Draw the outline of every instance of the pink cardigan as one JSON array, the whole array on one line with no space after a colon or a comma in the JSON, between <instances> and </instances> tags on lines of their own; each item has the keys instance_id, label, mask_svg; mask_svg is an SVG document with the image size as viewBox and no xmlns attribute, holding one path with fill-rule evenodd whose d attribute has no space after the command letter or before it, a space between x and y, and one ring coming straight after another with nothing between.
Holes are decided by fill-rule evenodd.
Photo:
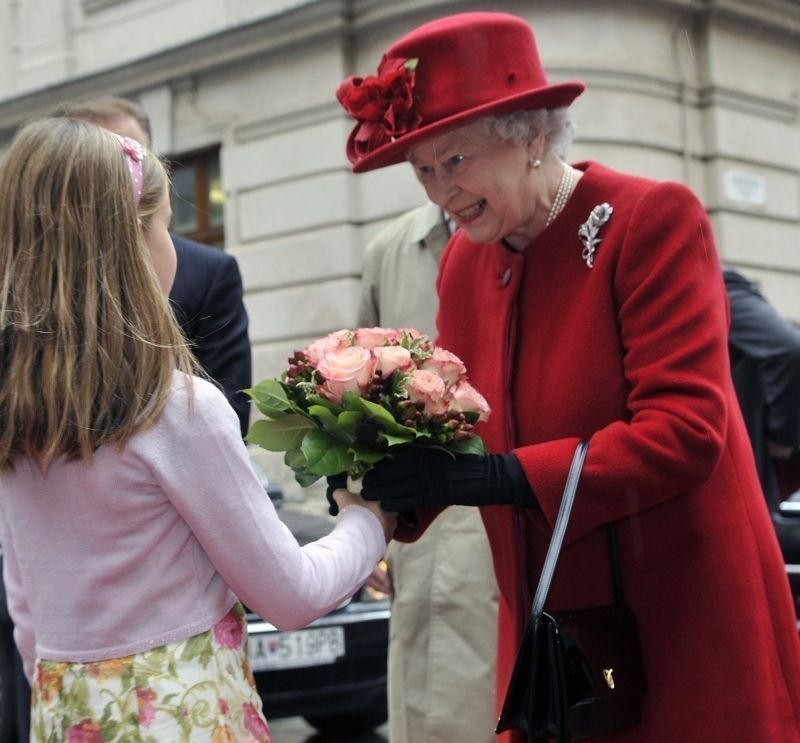
<instances>
[{"instance_id":1,"label":"pink cardigan","mask_svg":"<svg viewBox=\"0 0 800 743\"><path fill-rule=\"evenodd\" d=\"M5 582L17 640L30 677L35 657L72 662L91 661L136 653L206 631L229 610L237 597L280 629L298 628L331 610L356 590L383 554L386 545L380 521L364 507L352 506L343 510L331 535L301 548L280 519L252 470L236 417L222 393L206 381L194 378L195 408L189 412L185 376L176 374L172 394L157 424L132 438L123 451L101 446L89 467L79 462L57 461L44 476L26 460L17 461L15 472L0 478L0 506Z\"/></svg>"}]
</instances>

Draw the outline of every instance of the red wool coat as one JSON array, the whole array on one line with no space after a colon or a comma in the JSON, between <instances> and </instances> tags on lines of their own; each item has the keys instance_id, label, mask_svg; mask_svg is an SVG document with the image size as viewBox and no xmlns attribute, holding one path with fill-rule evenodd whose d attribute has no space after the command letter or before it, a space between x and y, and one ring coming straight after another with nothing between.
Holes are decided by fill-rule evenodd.
<instances>
[{"instance_id":1,"label":"red wool coat","mask_svg":"<svg viewBox=\"0 0 800 743\"><path fill-rule=\"evenodd\" d=\"M473 384L488 398L493 413L480 432L491 451L517 454L543 511L497 506L482 509L501 591L497 698L502 701L560 500L571 458L579 438L591 438L587 461L547 606L553 609L609 604L612 595L603 523L617 519L626 597L640 626L648 685L641 727L603 739L620 743L732 742L793 743L800 740L800 647L787 579L730 379L727 344L727 302L712 232L703 208L687 188L618 174L595 163L579 165L586 172L561 215L521 254L500 245L475 245L460 231L448 246L439 271L439 344L463 358ZM595 206L606 202L614 208L609 222L601 227L592 269L583 259L578 230Z\"/></svg>"}]
</instances>

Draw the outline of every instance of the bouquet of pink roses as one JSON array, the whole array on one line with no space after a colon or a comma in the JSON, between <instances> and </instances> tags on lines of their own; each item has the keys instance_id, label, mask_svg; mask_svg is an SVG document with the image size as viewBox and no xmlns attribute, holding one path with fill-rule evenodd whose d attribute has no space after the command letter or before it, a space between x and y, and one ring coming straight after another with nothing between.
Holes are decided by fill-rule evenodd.
<instances>
[{"instance_id":1,"label":"bouquet of pink roses","mask_svg":"<svg viewBox=\"0 0 800 743\"><path fill-rule=\"evenodd\" d=\"M457 356L437 346L426 336L411 328L396 330L378 327L336 331L293 354L281 378L263 381L246 391L265 418L253 423L246 440L270 451L285 452L285 460L299 484L305 487L322 477L346 472L355 481L398 446L436 446L453 453L484 453L483 441L474 433L474 424L489 417L489 407L485 399L467 382L465 366Z\"/></svg>"}]
</instances>

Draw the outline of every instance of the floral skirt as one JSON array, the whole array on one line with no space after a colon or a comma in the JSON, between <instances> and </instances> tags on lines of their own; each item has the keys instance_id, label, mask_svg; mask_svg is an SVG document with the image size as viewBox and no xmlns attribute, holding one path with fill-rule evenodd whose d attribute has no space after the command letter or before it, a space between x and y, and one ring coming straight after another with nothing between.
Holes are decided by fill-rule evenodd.
<instances>
[{"instance_id":1,"label":"floral skirt","mask_svg":"<svg viewBox=\"0 0 800 743\"><path fill-rule=\"evenodd\" d=\"M210 630L178 642L126 657L87 663L73 663L38 660L34 673L32 701L31 740L43 743L139 743L207 742L212 743L272 743L247 659L247 634L243 608L238 604Z\"/></svg>"}]
</instances>

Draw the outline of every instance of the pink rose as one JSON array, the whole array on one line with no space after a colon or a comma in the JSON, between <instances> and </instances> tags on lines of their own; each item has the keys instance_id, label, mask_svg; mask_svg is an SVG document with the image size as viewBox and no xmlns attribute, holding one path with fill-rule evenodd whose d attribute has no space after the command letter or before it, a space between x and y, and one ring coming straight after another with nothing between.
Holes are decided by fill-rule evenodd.
<instances>
[{"instance_id":1,"label":"pink rose","mask_svg":"<svg viewBox=\"0 0 800 743\"><path fill-rule=\"evenodd\" d=\"M152 689L148 688L136 687L136 693L137 699L139 724L146 728L151 725L155 717L155 707L153 703L156 698L156 694Z\"/></svg>"},{"instance_id":2,"label":"pink rose","mask_svg":"<svg viewBox=\"0 0 800 743\"><path fill-rule=\"evenodd\" d=\"M355 331L354 336L354 341L355 345L371 350L379 346L394 345L398 343L398 334L396 330L379 327L371 328L360 328Z\"/></svg>"},{"instance_id":3,"label":"pink rose","mask_svg":"<svg viewBox=\"0 0 800 743\"><path fill-rule=\"evenodd\" d=\"M410 373L405 387L409 398L414 403L422 403L424 407L424 413L430 416L444 413L447 407L444 397L446 389L444 381L438 374L422 369L416 369Z\"/></svg>"},{"instance_id":4,"label":"pink rose","mask_svg":"<svg viewBox=\"0 0 800 743\"><path fill-rule=\"evenodd\" d=\"M346 330L340 330L331 333L321 339L314 342L304 350L304 354L309 362L313 365L316 366L326 353L334 352L342 349L349 345L350 337L350 331Z\"/></svg>"},{"instance_id":5,"label":"pink rose","mask_svg":"<svg viewBox=\"0 0 800 743\"><path fill-rule=\"evenodd\" d=\"M220 646L231 648L238 648L241 644L243 633L243 628L240 618L232 611L227 614L214 626L213 631L215 640Z\"/></svg>"},{"instance_id":6,"label":"pink rose","mask_svg":"<svg viewBox=\"0 0 800 743\"><path fill-rule=\"evenodd\" d=\"M465 381L461 381L449 390L451 399L450 403L449 410L456 413L474 412L479 414L479 420L484 421L488 419L490 412L490 408L485 398L469 383Z\"/></svg>"},{"instance_id":7,"label":"pink rose","mask_svg":"<svg viewBox=\"0 0 800 743\"><path fill-rule=\"evenodd\" d=\"M398 331L400 337L406 342L412 342L418 351L429 354L433 352L434 348L433 341L428 337L415 328L411 327L405 327Z\"/></svg>"},{"instance_id":8,"label":"pink rose","mask_svg":"<svg viewBox=\"0 0 800 743\"><path fill-rule=\"evenodd\" d=\"M99 722L93 721L87 717L68 729L66 737L67 743L103 743L103 737L101 733Z\"/></svg>"},{"instance_id":9,"label":"pink rose","mask_svg":"<svg viewBox=\"0 0 800 743\"><path fill-rule=\"evenodd\" d=\"M321 386L320 393L326 397L336 402L340 401L343 394L348 391L361 394L372 377L374 364L369 350L356 346L349 346L337 351L326 353L317 365L317 371L324 377L324 382Z\"/></svg>"},{"instance_id":10,"label":"pink rose","mask_svg":"<svg viewBox=\"0 0 800 743\"><path fill-rule=\"evenodd\" d=\"M244 725L248 732L260 743L271 743L271 738L269 729L263 717L253 703L247 702L243 706Z\"/></svg>"},{"instance_id":11,"label":"pink rose","mask_svg":"<svg viewBox=\"0 0 800 743\"><path fill-rule=\"evenodd\" d=\"M373 354L375 361L375 371L380 371L384 379L388 377L393 373L398 370L403 372L410 371L415 367L410 352L406 349L400 346L380 346L373 349Z\"/></svg>"},{"instance_id":12,"label":"pink rose","mask_svg":"<svg viewBox=\"0 0 800 743\"><path fill-rule=\"evenodd\" d=\"M405 327L399 330L399 334L405 334L412 340L423 337L423 333L417 329L412 327Z\"/></svg>"},{"instance_id":13,"label":"pink rose","mask_svg":"<svg viewBox=\"0 0 800 743\"><path fill-rule=\"evenodd\" d=\"M466 373L466 369L462 361L454 354L440 347L435 347L433 355L421 364L421 368L434 372L442 378L447 386L454 384Z\"/></svg>"}]
</instances>

